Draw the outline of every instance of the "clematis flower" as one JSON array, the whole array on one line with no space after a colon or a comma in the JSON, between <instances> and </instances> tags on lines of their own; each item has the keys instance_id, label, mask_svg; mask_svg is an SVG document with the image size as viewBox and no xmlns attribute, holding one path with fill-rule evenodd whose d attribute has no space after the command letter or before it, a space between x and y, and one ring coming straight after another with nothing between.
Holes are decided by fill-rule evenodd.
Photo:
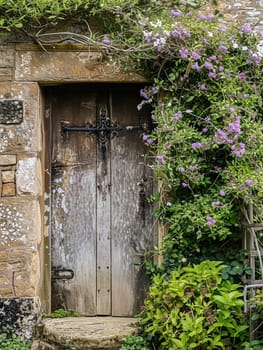
<instances>
[{"instance_id":1,"label":"clematis flower","mask_svg":"<svg viewBox=\"0 0 263 350\"><path fill-rule=\"evenodd\" d=\"M181 17L182 15L182 13L178 11L172 10L171 11L171 16L174 17Z\"/></svg>"},{"instance_id":2,"label":"clematis flower","mask_svg":"<svg viewBox=\"0 0 263 350\"><path fill-rule=\"evenodd\" d=\"M199 60L201 57L197 52L193 51L191 55L195 60Z\"/></svg>"},{"instance_id":3,"label":"clematis flower","mask_svg":"<svg viewBox=\"0 0 263 350\"><path fill-rule=\"evenodd\" d=\"M174 115L173 120L176 121L182 118L182 114L183 115L181 111L179 111Z\"/></svg>"},{"instance_id":4,"label":"clematis flower","mask_svg":"<svg viewBox=\"0 0 263 350\"><path fill-rule=\"evenodd\" d=\"M219 192L219 195L223 197L226 195L224 190L221 189Z\"/></svg>"},{"instance_id":5,"label":"clematis flower","mask_svg":"<svg viewBox=\"0 0 263 350\"><path fill-rule=\"evenodd\" d=\"M247 34L251 34L252 32L252 31L251 27L249 23L245 23L242 27L241 29L243 33Z\"/></svg>"},{"instance_id":6,"label":"clematis flower","mask_svg":"<svg viewBox=\"0 0 263 350\"><path fill-rule=\"evenodd\" d=\"M206 69L211 70L213 69L213 64L211 62L205 61L204 66Z\"/></svg>"},{"instance_id":7,"label":"clematis flower","mask_svg":"<svg viewBox=\"0 0 263 350\"><path fill-rule=\"evenodd\" d=\"M185 168L182 166L181 167L180 166L178 170L180 171L178 172L184 173L185 172Z\"/></svg>"},{"instance_id":8,"label":"clematis flower","mask_svg":"<svg viewBox=\"0 0 263 350\"><path fill-rule=\"evenodd\" d=\"M102 41L102 44L106 45L110 45L111 43L110 39L106 36L102 39L101 43Z\"/></svg>"},{"instance_id":9,"label":"clematis flower","mask_svg":"<svg viewBox=\"0 0 263 350\"><path fill-rule=\"evenodd\" d=\"M226 53L228 51L227 47L221 44L220 46L219 44L218 50L223 53Z\"/></svg>"},{"instance_id":10,"label":"clematis flower","mask_svg":"<svg viewBox=\"0 0 263 350\"><path fill-rule=\"evenodd\" d=\"M157 155L156 158L156 160L162 164L163 165L167 162L165 161L163 156L159 155Z\"/></svg>"},{"instance_id":11,"label":"clematis flower","mask_svg":"<svg viewBox=\"0 0 263 350\"><path fill-rule=\"evenodd\" d=\"M215 224L216 222L216 220L209 216L206 217L206 222L207 226L211 226Z\"/></svg>"},{"instance_id":12,"label":"clematis flower","mask_svg":"<svg viewBox=\"0 0 263 350\"><path fill-rule=\"evenodd\" d=\"M245 182L245 184L249 187L251 187L253 185L253 181L249 179L248 178Z\"/></svg>"},{"instance_id":13,"label":"clematis flower","mask_svg":"<svg viewBox=\"0 0 263 350\"><path fill-rule=\"evenodd\" d=\"M182 59L187 59L189 55L189 51L185 48L183 48L179 50L179 54Z\"/></svg>"},{"instance_id":14,"label":"clematis flower","mask_svg":"<svg viewBox=\"0 0 263 350\"><path fill-rule=\"evenodd\" d=\"M203 147L202 143L200 142L194 142L196 143L192 143L192 148L195 149L199 149Z\"/></svg>"},{"instance_id":15,"label":"clematis flower","mask_svg":"<svg viewBox=\"0 0 263 350\"><path fill-rule=\"evenodd\" d=\"M221 204L221 202L219 201L213 201L212 204L212 206L217 207L215 206L220 206Z\"/></svg>"}]
</instances>

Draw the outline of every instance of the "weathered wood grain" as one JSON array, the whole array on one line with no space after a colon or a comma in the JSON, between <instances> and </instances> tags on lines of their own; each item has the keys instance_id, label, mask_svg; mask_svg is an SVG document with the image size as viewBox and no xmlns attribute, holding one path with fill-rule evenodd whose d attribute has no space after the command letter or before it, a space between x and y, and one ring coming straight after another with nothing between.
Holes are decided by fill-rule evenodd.
<instances>
[{"instance_id":1,"label":"weathered wood grain","mask_svg":"<svg viewBox=\"0 0 263 350\"><path fill-rule=\"evenodd\" d=\"M146 112L138 112L137 107L139 100L138 86L133 88L129 86L91 86L54 88L51 94L53 139L52 140L52 265L74 270L74 278L66 281L56 280L52 283L53 308L63 307L67 309L73 309L88 315L132 316L139 311L146 293L148 282L144 268L144 259L153 249L155 234L151 212L152 208L146 199L153 193L151 173L144 160L147 149L142 140L142 130L122 131L106 143L106 151L103 157L101 146L96 137L85 132L67 132L61 136L61 122L80 127L95 125L101 108L106 105L111 119L122 127L142 125L148 117Z\"/></svg>"},{"instance_id":2,"label":"weathered wood grain","mask_svg":"<svg viewBox=\"0 0 263 350\"><path fill-rule=\"evenodd\" d=\"M147 182L149 180L147 167L146 169L143 156L147 151L142 140L142 131L136 131L132 132L125 132L112 140L112 147L111 151L112 159L112 315L117 316L124 316L133 315L138 312L143 303L148 283L145 273L143 265L145 254L153 249L153 244L152 218L149 205L146 199L152 192L152 188L151 181ZM124 126L139 125L146 121L146 116L137 111L138 98L135 91L130 91L126 89L120 89L112 92L112 118L120 123ZM143 203L140 191L145 190L145 200Z\"/></svg>"},{"instance_id":3,"label":"weathered wood grain","mask_svg":"<svg viewBox=\"0 0 263 350\"><path fill-rule=\"evenodd\" d=\"M97 142L97 230L96 234L97 238L97 315L111 315L111 157L110 142L107 141L105 155L102 151L101 144ZM109 114L108 95L104 92L100 92L97 97L97 114L98 116L102 107L106 106Z\"/></svg>"},{"instance_id":4,"label":"weathered wood grain","mask_svg":"<svg viewBox=\"0 0 263 350\"><path fill-rule=\"evenodd\" d=\"M65 120L72 125L82 125L88 122L94 123L96 119L96 95L87 93L81 90L73 91L61 90L54 99L52 115L53 121L53 149L52 160L53 164L52 173L52 265L72 269L74 273L74 279L66 281L56 280L53 284L54 309L58 307L56 300L67 309L72 309L90 315L96 314L96 234L96 190L96 142L95 138L86 134L69 133L64 139L61 135L61 121Z\"/></svg>"}]
</instances>

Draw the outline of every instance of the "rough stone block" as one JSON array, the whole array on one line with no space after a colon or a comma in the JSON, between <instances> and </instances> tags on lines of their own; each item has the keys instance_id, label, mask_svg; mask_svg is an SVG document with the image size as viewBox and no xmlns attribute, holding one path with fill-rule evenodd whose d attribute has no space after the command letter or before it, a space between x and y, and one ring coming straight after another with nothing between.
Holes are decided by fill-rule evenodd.
<instances>
[{"instance_id":1,"label":"rough stone block","mask_svg":"<svg viewBox=\"0 0 263 350\"><path fill-rule=\"evenodd\" d=\"M23 120L23 101L19 100L7 99L2 99L4 100L0 100L0 123L3 124L18 124L22 122Z\"/></svg>"},{"instance_id":2,"label":"rough stone block","mask_svg":"<svg viewBox=\"0 0 263 350\"><path fill-rule=\"evenodd\" d=\"M119 349L122 341L125 337L137 334L139 330L137 322L138 322L136 318L113 317L69 317L62 319L43 319L43 332L40 340L56 346L58 347L54 349L62 349L65 347L71 347L77 350L83 349L96 350L107 350Z\"/></svg>"},{"instance_id":3,"label":"rough stone block","mask_svg":"<svg viewBox=\"0 0 263 350\"><path fill-rule=\"evenodd\" d=\"M14 272L14 278L13 285L15 293L15 296L20 297L26 297L35 296L36 294L36 277L34 273L34 275L30 274L30 271L26 272Z\"/></svg>"},{"instance_id":4,"label":"rough stone block","mask_svg":"<svg viewBox=\"0 0 263 350\"><path fill-rule=\"evenodd\" d=\"M41 171L40 160L35 157L32 157L20 160L19 159L17 166L16 178L17 194L25 194L40 195L41 191Z\"/></svg>"},{"instance_id":5,"label":"rough stone block","mask_svg":"<svg viewBox=\"0 0 263 350\"><path fill-rule=\"evenodd\" d=\"M5 183L14 183L15 181L15 171L2 171L2 182Z\"/></svg>"},{"instance_id":6,"label":"rough stone block","mask_svg":"<svg viewBox=\"0 0 263 350\"><path fill-rule=\"evenodd\" d=\"M5 287L1 287L0 292L0 298L4 298L13 297L13 289L9 286ZM0 325L1 327L1 322Z\"/></svg>"},{"instance_id":7,"label":"rough stone block","mask_svg":"<svg viewBox=\"0 0 263 350\"><path fill-rule=\"evenodd\" d=\"M11 81L12 79L12 69L8 68L0 68L0 81Z\"/></svg>"},{"instance_id":8,"label":"rough stone block","mask_svg":"<svg viewBox=\"0 0 263 350\"><path fill-rule=\"evenodd\" d=\"M2 196L5 197L9 197L14 196L16 195L16 191L15 184L13 183L3 183L2 186Z\"/></svg>"},{"instance_id":9,"label":"rough stone block","mask_svg":"<svg viewBox=\"0 0 263 350\"><path fill-rule=\"evenodd\" d=\"M38 201L34 200L29 200L27 197L24 201L17 197L2 197L0 201L0 249L9 248L9 254L11 254L11 247L23 247L28 246L30 250L34 250L41 240L41 228L42 224L40 214L40 207Z\"/></svg>"},{"instance_id":10,"label":"rough stone block","mask_svg":"<svg viewBox=\"0 0 263 350\"><path fill-rule=\"evenodd\" d=\"M0 288L3 287L9 286L10 282L9 278L5 275L4 274L0 274Z\"/></svg>"},{"instance_id":11,"label":"rough stone block","mask_svg":"<svg viewBox=\"0 0 263 350\"><path fill-rule=\"evenodd\" d=\"M31 350L59 350L57 349L59 348L54 345L49 344L43 341L38 340L34 340L32 344Z\"/></svg>"},{"instance_id":12,"label":"rough stone block","mask_svg":"<svg viewBox=\"0 0 263 350\"><path fill-rule=\"evenodd\" d=\"M0 67L13 67L14 65L15 53L14 46L10 45L0 45Z\"/></svg>"},{"instance_id":13,"label":"rough stone block","mask_svg":"<svg viewBox=\"0 0 263 350\"><path fill-rule=\"evenodd\" d=\"M15 165L17 160L16 155L0 155L0 166L2 166Z\"/></svg>"},{"instance_id":14,"label":"rough stone block","mask_svg":"<svg viewBox=\"0 0 263 350\"><path fill-rule=\"evenodd\" d=\"M9 124L10 126L6 129L3 125L0 129L0 151L5 153L14 152L14 153L21 152L40 152L42 144L41 135L41 129L40 96L40 89L37 83L18 83L0 82L0 100L10 100L23 101L23 121L18 125Z\"/></svg>"},{"instance_id":15,"label":"rough stone block","mask_svg":"<svg viewBox=\"0 0 263 350\"><path fill-rule=\"evenodd\" d=\"M30 339L34 336L36 324L39 322L40 316L40 304L38 298L0 298L1 321L0 324L0 333L2 333L7 325L11 327L9 331L10 335L15 334L25 339Z\"/></svg>"},{"instance_id":16,"label":"rough stone block","mask_svg":"<svg viewBox=\"0 0 263 350\"><path fill-rule=\"evenodd\" d=\"M0 253L0 261L2 261L7 260L8 256L8 252L5 250L1 250Z\"/></svg>"}]
</instances>

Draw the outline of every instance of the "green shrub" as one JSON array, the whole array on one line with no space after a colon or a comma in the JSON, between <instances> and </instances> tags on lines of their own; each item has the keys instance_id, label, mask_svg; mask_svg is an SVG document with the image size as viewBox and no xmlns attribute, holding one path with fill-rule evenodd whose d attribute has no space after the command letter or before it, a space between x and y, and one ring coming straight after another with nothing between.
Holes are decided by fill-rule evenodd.
<instances>
[{"instance_id":1,"label":"green shrub","mask_svg":"<svg viewBox=\"0 0 263 350\"><path fill-rule=\"evenodd\" d=\"M120 350L148 350L149 348L145 339L141 336L129 336L125 338L121 347Z\"/></svg>"},{"instance_id":2,"label":"green shrub","mask_svg":"<svg viewBox=\"0 0 263 350\"><path fill-rule=\"evenodd\" d=\"M155 345L159 346L159 349L196 349L200 350L231 349L244 349L242 343L248 338L248 327L242 311L243 301L239 285L223 280L221 276L221 272L224 267L220 262L212 261L205 261L192 267L185 267L172 272L170 278L166 281L166 275L158 275L154 277L154 283L150 289L149 297L145 303L145 308L141 315L141 322L145 330L147 336L152 339Z\"/></svg>"},{"instance_id":3,"label":"green shrub","mask_svg":"<svg viewBox=\"0 0 263 350\"><path fill-rule=\"evenodd\" d=\"M30 350L31 348L31 342L22 340L21 338L16 335L12 335L11 339L10 337L9 339L5 333L1 334L0 335L0 349L3 350Z\"/></svg>"}]
</instances>

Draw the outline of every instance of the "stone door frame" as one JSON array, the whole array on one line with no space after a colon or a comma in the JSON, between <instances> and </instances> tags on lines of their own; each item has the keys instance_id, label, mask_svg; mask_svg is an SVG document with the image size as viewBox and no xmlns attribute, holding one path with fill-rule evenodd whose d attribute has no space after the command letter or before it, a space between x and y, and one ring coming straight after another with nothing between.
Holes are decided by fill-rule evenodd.
<instances>
[{"instance_id":1,"label":"stone door frame","mask_svg":"<svg viewBox=\"0 0 263 350\"><path fill-rule=\"evenodd\" d=\"M51 227L49 226L50 218L49 219L51 205L49 192L51 179L50 158L45 155L49 153L49 141L51 136L46 134L48 130L47 126L50 115L49 106L45 106L45 90L48 86L53 85L57 86L63 84L85 84L99 83L112 84L116 83L131 84L131 83L138 84L147 83L144 77L137 73L130 73L122 72L118 64L110 58L104 58L101 52L95 51L75 45L59 45L48 50L48 54L36 46L19 45L17 57L17 65L21 67L21 71L16 73L18 79L34 81L38 84L39 88L40 119L42 126L42 149L41 156L44 166L42 170L43 180L43 208L44 212L43 223L43 239L42 246L43 256L41 266L42 284L40 287L40 293L42 301L42 307L49 312L51 305L51 270L50 247Z\"/></svg>"},{"instance_id":2,"label":"stone door frame","mask_svg":"<svg viewBox=\"0 0 263 350\"><path fill-rule=\"evenodd\" d=\"M19 43L0 45L0 101L18 101L23 110L23 114L12 124L2 125L0 137L5 138L1 145L1 159L0 170L9 171L11 170L14 174L12 182L5 185L5 189L11 189L11 192L2 192L1 201L2 211L8 213L15 209L21 224L14 235L9 235L10 242L0 249L4 259L9 259L12 263L7 271L5 286L1 290L3 298L26 298L35 301L37 306L40 298L42 311L50 311L50 289L51 282L49 245L50 233L49 221L50 201L49 191L50 187L50 165L46 159L46 154L49 150L49 137L46 126L50 111L45 104L45 88L51 85L100 83L111 84L145 84L149 83L141 74L134 72L123 72L119 63L112 58L82 45L59 45L49 46L45 52L39 45ZM6 224L12 225L11 221ZM14 247L11 241L15 242Z\"/></svg>"}]
</instances>

